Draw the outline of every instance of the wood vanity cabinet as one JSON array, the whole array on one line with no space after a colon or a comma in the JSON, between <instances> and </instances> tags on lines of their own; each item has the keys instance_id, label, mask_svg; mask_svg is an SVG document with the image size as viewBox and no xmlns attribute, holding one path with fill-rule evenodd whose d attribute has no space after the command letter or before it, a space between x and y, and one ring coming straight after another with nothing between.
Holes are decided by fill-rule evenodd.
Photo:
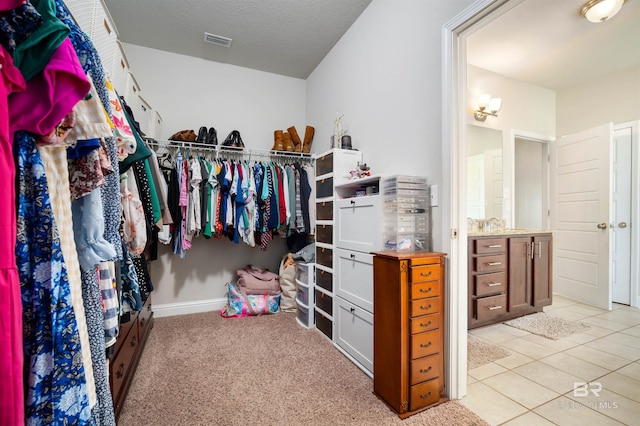
<instances>
[{"instance_id":1,"label":"wood vanity cabinet","mask_svg":"<svg viewBox=\"0 0 640 426\"><path fill-rule=\"evenodd\" d=\"M400 417L404 418L446 401L445 393L444 308L445 289L444 284L444 253L418 252L414 253L380 252L374 254L374 318L374 355L373 360L374 378L374 393Z\"/></svg>"},{"instance_id":2,"label":"wood vanity cabinet","mask_svg":"<svg viewBox=\"0 0 640 426\"><path fill-rule=\"evenodd\" d=\"M477 236L469 237L468 251L469 329L503 321L535 312L541 312L543 307L552 304L552 234L519 234L499 236Z\"/></svg>"}]
</instances>

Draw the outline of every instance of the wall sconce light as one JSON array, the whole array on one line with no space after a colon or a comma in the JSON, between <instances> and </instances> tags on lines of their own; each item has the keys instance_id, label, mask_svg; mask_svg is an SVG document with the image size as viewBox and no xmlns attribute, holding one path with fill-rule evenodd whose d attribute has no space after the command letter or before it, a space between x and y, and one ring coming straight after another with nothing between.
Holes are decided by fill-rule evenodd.
<instances>
[{"instance_id":1,"label":"wall sconce light","mask_svg":"<svg viewBox=\"0 0 640 426\"><path fill-rule=\"evenodd\" d=\"M500 110L502 101L501 98L492 98L490 94L485 94L479 97L478 104L478 108L474 112L474 118L478 121L485 121L488 115L496 117L498 116L497 113Z\"/></svg>"},{"instance_id":2,"label":"wall sconce light","mask_svg":"<svg viewBox=\"0 0 640 426\"><path fill-rule=\"evenodd\" d=\"M625 0L590 0L582 6L580 12L588 21L595 23L605 22L617 14L623 6Z\"/></svg>"}]
</instances>

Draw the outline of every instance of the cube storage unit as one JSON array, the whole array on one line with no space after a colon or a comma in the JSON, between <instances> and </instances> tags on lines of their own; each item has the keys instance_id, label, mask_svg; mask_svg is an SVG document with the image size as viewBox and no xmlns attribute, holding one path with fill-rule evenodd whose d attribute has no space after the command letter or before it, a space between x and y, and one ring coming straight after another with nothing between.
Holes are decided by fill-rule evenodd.
<instances>
[{"instance_id":1,"label":"cube storage unit","mask_svg":"<svg viewBox=\"0 0 640 426\"><path fill-rule=\"evenodd\" d=\"M296 319L299 324L306 328L315 328L314 311L314 291L315 263L297 263L296 268L296 298L297 312Z\"/></svg>"}]
</instances>

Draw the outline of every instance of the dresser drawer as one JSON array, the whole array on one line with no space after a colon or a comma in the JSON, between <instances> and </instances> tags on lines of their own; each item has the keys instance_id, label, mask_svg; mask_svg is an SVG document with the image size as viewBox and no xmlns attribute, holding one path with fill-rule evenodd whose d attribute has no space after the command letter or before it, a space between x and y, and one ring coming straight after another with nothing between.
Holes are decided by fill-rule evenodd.
<instances>
[{"instance_id":1,"label":"dresser drawer","mask_svg":"<svg viewBox=\"0 0 640 426\"><path fill-rule=\"evenodd\" d=\"M316 175L319 176L329 173L333 171L334 164L334 160L333 153L329 153L325 155L316 159Z\"/></svg>"},{"instance_id":2,"label":"dresser drawer","mask_svg":"<svg viewBox=\"0 0 640 426\"><path fill-rule=\"evenodd\" d=\"M416 359L425 356L441 352L440 341L440 329L423 333L415 334L411 336L411 359Z\"/></svg>"},{"instance_id":3,"label":"dresser drawer","mask_svg":"<svg viewBox=\"0 0 640 426\"><path fill-rule=\"evenodd\" d=\"M437 402L440 398L439 387L440 387L440 383L439 379L434 379L423 383L411 386L410 410L413 411Z\"/></svg>"},{"instance_id":4,"label":"dresser drawer","mask_svg":"<svg viewBox=\"0 0 640 426\"><path fill-rule=\"evenodd\" d=\"M495 255L476 257L475 260L475 272L485 272L503 270L506 268L506 256L503 254L499 255Z\"/></svg>"},{"instance_id":5,"label":"dresser drawer","mask_svg":"<svg viewBox=\"0 0 640 426\"><path fill-rule=\"evenodd\" d=\"M329 201L324 202L316 203L316 220L333 220L333 202Z\"/></svg>"},{"instance_id":6,"label":"dresser drawer","mask_svg":"<svg viewBox=\"0 0 640 426\"><path fill-rule=\"evenodd\" d=\"M373 372L373 315L357 306L338 297L335 299L336 305L334 318L336 335L335 343L354 358L357 361L369 372Z\"/></svg>"},{"instance_id":7,"label":"dresser drawer","mask_svg":"<svg viewBox=\"0 0 640 426\"><path fill-rule=\"evenodd\" d=\"M316 267L315 278L315 285L324 289L330 292L333 292L333 287L332 283L333 283L332 277L333 277L332 273L323 270Z\"/></svg>"},{"instance_id":8,"label":"dresser drawer","mask_svg":"<svg viewBox=\"0 0 640 426\"><path fill-rule=\"evenodd\" d=\"M316 197L319 198L333 197L333 178L329 177L330 178L321 179L316 182Z\"/></svg>"},{"instance_id":9,"label":"dresser drawer","mask_svg":"<svg viewBox=\"0 0 640 426\"><path fill-rule=\"evenodd\" d=\"M333 335L332 332L332 321L322 313L316 310L315 313L315 322L316 328L322 332L326 336L331 340Z\"/></svg>"},{"instance_id":10,"label":"dresser drawer","mask_svg":"<svg viewBox=\"0 0 640 426\"><path fill-rule=\"evenodd\" d=\"M127 336L132 328L135 328L134 333L135 331L136 336L138 332L137 328L137 324L136 319L137 321L138 312L131 312L128 314L130 319L129 321L120 323L119 328L119 336ZM125 338L117 338L116 345L113 353L117 353L124 344L126 340Z\"/></svg>"},{"instance_id":11,"label":"dresser drawer","mask_svg":"<svg viewBox=\"0 0 640 426\"><path fill-rule=\"evenodd\" d=\"M333 268L333 253L332 249L316 246L316 262L319 264L328 268Z\"/></svg>"},{"instance_id":12,"label":"dresser drawer","mask_svg":"<svg viewBox=\"0 0 640 426\"><path fill-rule=\"evenodd\" d=\"M134 355L139 344L137 324L137 318L125 338L120 338L117 340L123 342L119 350L115 355L111 362L111 369L110 376L113 396L117 396L126 378L128 370L132 363Z\"/></svg>"},{"instance_id":13,"label":"dresser drawer","mask_svg":"<svg viewBox=\"0 0 640 426\"><path fill-rule=\"evenodd\" d=\"M440 290L441 286L441 281L434 282L432 281L416 284L412 284L410 291L410 296L412 300L420 299L429 297L440 296L441 292Z\"/></svg>"},{"instance_id":14,"label":"dresser drawer","mask_svg":"<svg viewBox=\"0 0 640 426\"><path fill-rule=\"evenodd\" d=\"M474 240L473 250L475 254L481 254L502 253L506 252L506 238L483 238Z\"/></svg>"},{"instance_id":15,"label":"dresser drawer","mask_svg":"<svg viewBox=\"0 0 640 426\"><path fill-rule=\"evenodd\" d=\"M495 296L491 296L478 299L474 300L476 316L477 320L485 320L506 313L506 294Z\"/></svg>"},{"instance_id":16,"label":"dresser drawer","mask_svg":"<svg viewBox=\"0 0 640 426\"><path fill-rule=\"evenodd\" d=\"M336 259L334 272L337 278L336 295L370 312L373 312L373 255L356 251L344 250L339 248L335 250Z\"/></svg>"},{"instance_id":17,"label":"dresser drawer","mask_svg":"<svg viewBox=\"0 0 640 426\"><path fill-rule=\"evenodd\" d=\"M323 292L316 289L315 292L315 306L327 314L331 316L333 315L333 302L332 297L328 295Z\"/></svg>"},{"instance_id":18,"label":"dresser drawer","mask_svg":"<svg viewBox=\"0 0 640 426\"><path fill-rule=\"evenodd\" d=\"M410 272L410 279L412 283L417 283L421 282L439 280L441 277L441 269L440 265L426 265L420 266L411 267Z\"/></svg>"},{"instance_id":19,"label":"dresser drawer","mask_svg":"<svg viewBox=\"0 0 640 426\"><path fill-rule=\"evenodd\" d=\"M413 385L432 379L442 376L441 375L440 367L441 363L441 354L436 354L424 357L411 361L410 374L410 384Z\"/></svg>"},{"instance_id":20,"label":"dresser drawer","mask_svg":"<svg viewBox=\"0 0 640 426\"><path fill-rule=\"evenodd\" d=\"M411 302L411 317L418 317L424 315L436 313L440 311L440 296L430 298L415 300Z\"/></svg>"},{"instance_id":21,"label":"dresser drawer","mask_svg":"<svg viewBox=\"0 0 640 426\"><path fill-rule=\"evenodd\" d=\"M411 329L411 334L415 334L435 329L440 327L440 313L435 313L437 314L426 315L410 319Z\"/></svg>"},{"instance_id":22,"label":"dresser drawer","mask_svg":"<svg viewBox=\"0 0 640 426\"><path fill-rule=\"evenodd\" d=\"M482 296L490 294L500 293L504 293L506 288L506 281L505 283L506 276L505 272L499 272L495 273L474 276L475 286L475 296Z\"/></svg>"},{"instance_id":23,"label":"dresser drawer","mask_svg":"<svg viewBox=\"0 0 640 426\"><path fill-rule=\"evenodd\" d=\"M149 296L144 305L143 310L139 312L138 317L138 325L139 339L143 339L146 334L149 330L148 329L150 325L153 314L151 307L151 301Z\"/></svg>"},{"instance_id":24,"label":"dresser drawer","mask_svg":"<svg viewBox=\"0 0 640 426\"><path fill-rule=\"evenodd\" d=\"M322 243L333 244L333 226L331 225L320 224L316 226L316 241Z\"/></svg>"}]
</instances>

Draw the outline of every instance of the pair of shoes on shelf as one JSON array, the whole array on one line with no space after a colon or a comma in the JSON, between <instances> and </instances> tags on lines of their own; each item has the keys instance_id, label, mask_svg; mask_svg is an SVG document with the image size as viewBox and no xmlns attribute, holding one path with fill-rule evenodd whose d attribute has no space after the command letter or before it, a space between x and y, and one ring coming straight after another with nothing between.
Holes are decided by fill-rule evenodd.
<instances>
[{"instance_id":1,"label":"pair of shoes on shelf","mask_svg":"<svg viewBox=\"0 0 640 426\"><path fill-rule=\"evenodd\" d=\"M180 141L191 142L196 141L197 137L196 133L192 130L182 130L175 133L170 137L169 136L169 140L176 141Z\"/></svg>"},{"instance_id":2,"label":"pair of shoes on shelf","mask_svg":"<svg viewBox=\"0 0 640 426\"><path fill-rule=\"evenodd\" d=\"M208 129L203 125L199 130L196 140L196 142L206 144L213 145L217 145L218 141L217 140L217 134L216 129L212 127Z\"/></svg>"},{"instance_id":3,"label":"pair of shoes on shelf","mask_svg":"<svg viewBox=\"0 0 640 426\"><path fill-rule=\"evenodd\" d=\"M290 127L287 130L289 135L293 146L291 151L295 152L304 153L310 153L311 144L314 136L315 131L314 127L310 126L306 126L305 132L303 141L301 140L294 125ZM290 151L288 150L286 145L285 150Z\"/></svg>"},{"instance_id":4,"label":"pair of shoes on shelf","mask_svg":"<svg viewBox=\"0 0 640 426\"><path fill-rule=\"evenodd\" d=\"M238 130L232 130L227 137L221 146L224 148L243 149L245 146Z\"/></svg>"}]
</instances>

